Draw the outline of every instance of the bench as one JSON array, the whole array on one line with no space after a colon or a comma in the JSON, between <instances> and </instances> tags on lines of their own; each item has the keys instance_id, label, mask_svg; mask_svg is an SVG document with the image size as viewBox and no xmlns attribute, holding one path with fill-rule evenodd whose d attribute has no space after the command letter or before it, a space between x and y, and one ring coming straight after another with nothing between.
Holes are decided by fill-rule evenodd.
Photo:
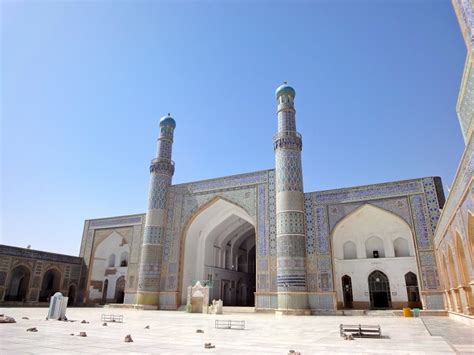
<instances>
[{"instance_id":1,"label":"bench","mask_svg":"<svg viewBox=\"0 0 474 355\"><path fill-rule=\"evenodd\" d=\"M381 327L378 325L346 325L340 324L340 336L342 337L348 334L350 334L355 337L381 337Z\"/></svg>"},{"instance_id":2,"label":"bench","mask_svg":"<svg viewBox=\"0 0 474 355\"><path fill-rule=\"evenodd\" d=\"M102 314L101 319L102 322L114 322L123 323L123 315L110 315Z\"/></svg>"},{"instance_id":3,"label":"bench","mask_svg":"<svg viewBox=\"0 0 474 355\"><path fill-rule=\"evenodd\" d=\"M244 330L245 328L245 321L225 320L215 320L215 328L218 329L235 329Z\"/></svg>"}]
</instances>

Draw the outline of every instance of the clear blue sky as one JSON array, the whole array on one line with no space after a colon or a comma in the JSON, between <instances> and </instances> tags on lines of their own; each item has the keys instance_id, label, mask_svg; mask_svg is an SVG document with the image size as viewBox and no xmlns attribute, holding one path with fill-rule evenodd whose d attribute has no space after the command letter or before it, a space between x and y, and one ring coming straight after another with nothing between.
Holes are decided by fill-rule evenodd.
<instances>
[{"instance_id":1,"label":"clear blue sky","mask_svg":"<svg viewBox=\"0 0 474 355\"><path fill-rule=\"evenodd\" d=\"M450 1L325 1L188 1L2 1L1 6L1 117L2 243L78 255L84 219L146 212L150 160L154 157L159 118L170 111L177 122L173 156L176 163L175 184L275 167L271 138L277 128L274 90L285 79L296 89L297 126L304 138L303 161L305 191L313 191L427 176L441 176L446 187L451 185L464 145L455 110L466 51Z\"/></svg>"}]
</instances>

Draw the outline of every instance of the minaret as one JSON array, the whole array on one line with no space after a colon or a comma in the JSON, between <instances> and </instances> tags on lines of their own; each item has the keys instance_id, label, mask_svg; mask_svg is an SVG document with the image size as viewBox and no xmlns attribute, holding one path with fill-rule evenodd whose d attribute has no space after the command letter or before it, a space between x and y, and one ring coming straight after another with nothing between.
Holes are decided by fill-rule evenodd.
<instances>
[{"instance_id":1,"label":"minaret","mask_svg":"<svg viewBox=\"0 0 474 355\"><path fill-rule=\"evenodd\" d=\"M308 303L305 262L306 254L306 237L304 203L303 183L301 159L302 141L301 135L296 131L295 112L294 106L295 90L285 82L282 86L278 87L276 94L278 118L278 132L273 138L273 142L276 161L276 182L277 268L278 313L289 314L309 314Z\"/></svg>"},{"instance_id":2,"label":"minaret","mask_svg":"<svg viewBox=\"0 0 474 355\"><path fill-rule=\"evenodd\" d=\"M172 151L173 136L176 125L175 120L169 115L160 119L160 134L157 143L157 149L156 158L151 161L150 168L150 178L148 208L146 218L142 245L138 279L137 304L152 306L159 306L159 288L161 269L163 242L165 233L166 213L166 197L168 189L171 183L174 172L174 163L171 159Z\"/></svg>"}]
</instances>

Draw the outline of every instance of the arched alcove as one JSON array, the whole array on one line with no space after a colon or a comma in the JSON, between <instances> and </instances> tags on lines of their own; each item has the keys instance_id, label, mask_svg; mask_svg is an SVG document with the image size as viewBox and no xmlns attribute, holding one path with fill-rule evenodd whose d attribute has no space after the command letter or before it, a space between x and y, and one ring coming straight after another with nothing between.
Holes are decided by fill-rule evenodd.
<instances>
[{"instance_id":1,"label":"arched alcove","mask_svg":"<svg viewBox=\"0 0 474 355\"><path fill-rule=\"evenodd\" d=\"M469 283L470 279L469 274L468 267L464 251L464 247L463 242L459 233L455 231L455 244L456 256L457 256L456 260L458 264L458 269L460 274L458 278L461 283L462 284L466 285Z\"/></svg>"},{"instance_id":2,"label":"arched alcove","mask_svg":"<svg viewBox=\"0 0 474 355\"><path fill-rule=\"evenodd\" d=\"M385 252L384 243L382 239L380 237L376 236L372 236L365 241L366 255L367 258L381 258L385 257Z\"/></svg>"},{"instance_id":3,"label":"arched alcove","mask_svg":"<svg viewBox=\"0 0 474 355\"><path fill-rule=\"evenodd\" d=\"M22 301L26 300L31 274L30 270L26 266L20 265L14 268L11 272L10 280L6 292L5 297L5 301Z\"/></svg>"},{"instance_id":4,"label":"arched alcove","mask_svg":"<svg viewBox=\"0 0 474 355\"><path fill-rule=\"evenodd\" d=\"M355 243L351 241L348 241L344 243L343 248L343 258L346 260L353 259L357 259L357 250L356 245Z\"/></svg>"},{"instance_id":5,"label":"arched alcove","mask_svg":"<svg viewBox=\"0 0 474 355\"><path fill-rule=\"evenodd\" d=\"M408 241L404 238L398 237L400 238L395 239L393 243L395 257L406 257L410 256L409 246Z\"/></svg>"},{"instance_id":6,"label":"arched alcove","mask_svg":"<svg viewBox=\"0 0 474 355\"><path fill-rule=\"evenodd\" d=\"M448 269L450 277L450 279L452 283L452 287L458 287L460 282L459 283L459 278L456 271L454 260L454 254L452 249L450 245L448 248Z\"/></svg>"},{"instance_id":7,"label":"arched alcove","mask_svg":"<svg viewBox=\"0 0 474 355\"><path fill-rule=\"evenodd\" d=\"M415 245L411 227L404 219L387 210L370 204L365 204L353 211L337 223L331 234L335 286L338 309L345 308L348 295L345 290L350 280L354 308L363 309L374 307L370 292L367 278L374 270L376 264L379 271L383 270L383 274L392 281L391 285L385 284L390 288L394 295L385 293L378 298L375 307L388 308L392 307L399 308L408 303L404 278L405 274L412 270L418 270L418 264L415 256ZM380 300L384 297L389 300L388 305ZM380 284L373 283L374 287Z\"/></svg>"},{"instance_id":8,"label":"arched alcove","mask_svg":"<svg viewBox=\"0 0 474 355\"><path fill-rule=\"evenodd\" d=\"M58 270L53 268L48 270L44 273L39 299L40 302L49 302L50 297L54 295L54 293L58 292L60 288L61 274Z\"/></svg>"},{"instance_id":9,"label":"arched alcove","mask_svg":"<svg viewBox=\"0 0 474 355\"><path fill-rule=\"evenodd\" d=\"M128 251L124 251L121 253L120 260L120 267L124 267L128 266Z\"/></svg>"},{"instance_id":10,"label":"arched alcove","mask_svg":"<svg viewBox=\"0 0 474 355\"><path fill-rule=\"evenodd\" d=\"M366 250L361 249L359 258L373 258L373 251L378 250L379 257L390 257L387 255L387 249L392 243L393 236L405 239L408 244L409 255L414 255L414 247L412 231L409 225L400 217L392 213L375 206L366 203L339 221L332 231L332 238L333 254L335 259L344 260L344 247L345 243L350 241L358 245L365 246Z\"/></svg>"},{"instance_id":11,"label":"arched alcove","mask_svg":"<svg viewBox=\"0 0 474 355\"><path fill-rule=\"evenodd\" d=\"M181 304L186 304L187 292L187 287L191 285L197 280L212 280L213 287L210 299L222 299L225 305L239 305L237 294L237 284L239 277L243 278L242 284L246 285L247 296L240 295L240 299L246 299L248 303L253 300L250 294L256 287L249 287L250 283L255 284L255 232L254 221L243 208L223 199L219 198L209 203L198 211L188 224L184 232L183 241L184 249L181 288Z\"/></svg>"},{"instance_id":12,"label":"arched alcove","mask_svg":"<svg viewBox=\"0 0 474 355\"><path fill-rule=\"evenodd\" d=\"M115 258L116 258L115 254L111 254L108 259L108 265L106 266L110 267L114 267L115 265Z\"/></svg>"},{"instance_id":13,"label":"arched alcove","mask_svg":"<svg viewBox=\"0 0 474 355\"><path fill-rule=\"evenodd\" d=\"M106 235L95 248L93 252L89 282L89 284L102 285L102 289L95 287L88 287L88 298L97 302L104 303L110 302L115 304L117 297L117 281L121 278L126 281L127 277L130 248L128 241L121 233L120 227L110 231L110 234Z\"/></svg>"}]
</instances>

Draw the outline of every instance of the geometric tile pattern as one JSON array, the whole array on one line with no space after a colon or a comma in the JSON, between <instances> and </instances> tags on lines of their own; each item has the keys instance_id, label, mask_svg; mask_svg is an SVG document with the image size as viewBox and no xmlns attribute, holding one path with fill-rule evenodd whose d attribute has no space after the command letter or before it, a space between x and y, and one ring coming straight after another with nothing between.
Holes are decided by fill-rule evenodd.
<instances>
[{"instance_id":1,"label":"geometric tile pattern","mask_svg":"<svg viewBox=\"0 0 474 355\"><path fill-rule=\"evenodd\" d=\"M280 111L278 115L278 130L279 132L286 131L295 131L296 129L295 120L295 116L294 112L288 111Z\"/></svg>"},{"instance_id":2,"label":"geometric tile pattern","mask_svg":"<svg viewBox=\"0 0 474 355\"><path fill-rule=\"evenodd\" d=\"M430 218L431 224L432 233L434 234L439 217L440 213L440 207L438 203L438 196L434 180L431 178L423 178L423 184L426 200Z\"/></svg>"},{"instance_id":3,"label":"geometric tile pattern","mask_svg":"<svg viewBox=\"0 0 474 355\"><path fill-rule=\"evenodd\" d=\"M167 189L171 182L171 176L164 175L152 173L151 177L148 209L165 209L165 202Z\"/></svg>"},{"instance_id":4,"label":"geometric tile pattern","mask_svg":"<svg viewBox=\"0 0 474 355\"><path fill-rule=\"evenodd\" d=\"M282 212L278 213L277 220L277 235L279 236L283 234L300 234L304 235L305 230L304 229L304 216L303 212L292 211L290 212Z\"/></svg>"},{"instance_id":5,"label":"geometric tile pattern","mask_svg":"<svg viewBox=\"0 0 474 355\"><path fill-rule=\"evenodd\" d=\"M315 196L315 204L328 204L343 203L361 201L391 197L403 196L412 194L423 193L423 187L421 181L417 180L410 180L412 181L395 182L357 187L353 188L313 192Z\"/></svg>"},{"instance_id":6,"label":"geometric tile pattern","mask_svg":"<svg viewBox=\"0 0 474 355\"><path fill-rule=\"evenodd\" d=\"M161 244L164 236L164 227L158 226L146 226L144 232L144 239L143 243L150 244Z\"/></svg>"},{"instance_id":7,"label":"geometric tile pattern","mask_svg":"<svg viewBox=\"0 0 474 355\"><path fill-rule=\"evenodd\" d=\"M289 191L303 191L303 184L301 164L301 154L299 150L279 149L275 152L276 156L276 192Z\"/></svg>"},{"instance_id":8,"label":"geometric tile pattern","mask_svg":"<svg viewBox=\"0 0 474 355\"><path fill-rule=\"evenodd\" d=\"M429 237L432 236L432 232L431 225L426 215L424 199L423 195L417 195L412 197L411 195L410 200L412 208L415 227L417 244L419 250L427 250L432 249L432 238Z\"/></svg>"},{"instance_id":9,"label":"geometric tile pattern","mask_svg":"<svg viewBox=\"0 0 474 355\"><path fill-rule=\"evenodd\" d=\"M320 207L316 207L314 212L315 216L315 221L316 225L315 232L315 240L317 245L316 250L318 255L326 255L330 253L329 247L330 243L329 238L329 231L327 219L327 208L324 206Z\"/></svg>"},{"instance_id":10,"label":"geometric tile pattern","mask_svg":"<svg viewBox=\"0 0 474 355\"><path fill-rule=\"evenodd\" d=\"M261 257L266 256L267 252L267 244L266 221L267 212L266 203L266 189L265 185L258 185L258 211L265 211L265 213L259 213L258 218L258 231L257 235L258 239L258 255Z\"/></svg>"},{"instance_id":11,"label":"geometric tile pattern","mask_svg":"<svg viewBox=\"0 0 474 355\"><path fill-rule=\"evenodd\" d=\"M275 173L273 170L269 172L268 183L268 194L269 192L268 201L268 209L269 231L269 235L268 239L269 247L269 256L276 256L276 206L275 177Z\"/></svg>"}]
</instances>

